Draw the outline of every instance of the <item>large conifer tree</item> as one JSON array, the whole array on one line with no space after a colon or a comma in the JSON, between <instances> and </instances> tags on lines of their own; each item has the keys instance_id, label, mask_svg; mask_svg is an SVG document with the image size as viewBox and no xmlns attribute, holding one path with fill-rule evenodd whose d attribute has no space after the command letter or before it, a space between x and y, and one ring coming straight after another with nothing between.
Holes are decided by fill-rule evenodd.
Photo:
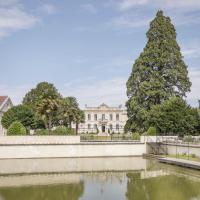
<instances>
[{"instance_id":1,"label":"large conifer tree","mask_svg":"<svg viewBox=\"0 0 200 200\"><path fill-rule=\"evenodd\" d=\"M165 17L162 11L158 11L154 20L150 24L150 28L146 35L148 40L146 45L143 51L135 62L133 66L132 72L127 82L127 97L128 95L127 107L129 120L127 121L126 128L128 130L138 130L142 131L146 115L153 105L161 104L163 101L168 99L173 96L177 96L182 98L186 96L186 92L190 91L191 83L188 77L187 65L184 63L180 48L176 40L176 31L169 17Z\"/></svg>"}]
</instances>

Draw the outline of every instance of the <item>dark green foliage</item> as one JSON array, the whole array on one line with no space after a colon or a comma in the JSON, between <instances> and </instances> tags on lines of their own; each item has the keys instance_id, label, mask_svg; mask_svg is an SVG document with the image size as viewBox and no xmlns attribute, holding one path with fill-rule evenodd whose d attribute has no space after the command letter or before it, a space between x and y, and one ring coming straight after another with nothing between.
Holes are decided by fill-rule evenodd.
<instances>
[{"instance_id":1,"label":"dark green foliage","mask_svg":"<svg viewBox=\"0 0 200 200\"><path fill-rule=\"evenodd\" d=\"M140 140L140 134L137 132L136 132L132 134L132 139L135 140Z\"/></svg>"},{"instance_id":2,"label":"dark green foliage","mask_svg":"<svg viewBox=\"0 0 200 200\"><path fill-rule=\"evenodd\" d=\"M76 98L72 97L68 97L64 98L60 95L54 85L46 82L40 82L36 87L26 94L23 100L23 104L30 106L37 114L40 118L39 117L38 126L35 128L43 128L41 122L43 122L45 126L45 128L51 130L51 128L57 126L62 125L71 128L71 126L72 122L76 124L76 130L78 130L78 126L84 119L84 114L82 110L80 110Z\"/></svg>"},{"instance_id":3,"label":"dark green foliage","mask_svg":"<svg viewBox=\"0 0 200 200\"><path fill-rule=\"evenodd\" d=\"M75 131L74 129L60 126L58 127L54 130L40 129L42 130L36 130L35 135L75 135Z\"/></svg>"},{"instance_id":4,"label":"dark green foliage","mask_svg":"<svg viewBox=\"0 0 200 200\"><path fill-rule=\"evenodd\" d=\"M14 121L16 122L13 122L10 126L7 131L7 135L26 135L26 130L22 123L18 121Z\"/></svg>"},{"instance_id":5,"label":"dark green foliage","mask_svg":"<svg viewBox=\"0 0 200 200\"><path fill-rule=\"evenodd\" d=\"M53 127L57 112L58 112L59 105L61 97L54 85L46 82L40 82L36 87L26 94L23 100L23 104L30 106L41 118L43 121L47 129L51 129Z\"/></svg>"},{"instance_id":6,"label":"dark green foliage","mask_svg":"<svg viewBox=\"0 0 200 200\"><path fill-rule=\"evenodd\" d=\"M189 107L185 101L178 97L174 97L169 100L165 101L162 105L156 105L152 107L148 114L147 121L146 123L151 126L155 126L160 134L167 135L177 135L177 134L181 136L186 135L193 134L198 131L196 129L199 123L200 118L196 109Z\"/></svg>"},{"instance_id":7,"label":"dark green foliage","mask_svg":"<svg viewBox=\"0 0 200 200\"><path fill-rule=\"evenodd\" d=\"M50 131L46 129L38 129L40 130L36 130L34 135L45 135L43 136L47 135L50 135Z\"/></svg>"},{"instance_id":8,"label":"dark green foliage","mask_svg":"<svg viewBox=\"0 0 200 200\"><path fill-rule=\"evenodd\" d=\"M53 135L75 135L75 130L74 129L60 126L58 127L54 130L52 132Z\"/></svg>"},{"instance_id":9,"label":"dark green foliage","mask_svg":"<svg viewBox=\"0 0 200 200\"><path fill-rule=\"evenodd\" d=\"M3 127L7 129L14 121L18 121L22 123L26 128L27 130L34 127L36 124L36 118L37 118L32 109L25 105L19 105L11 108L6 112L4 114L2 118L2 123Z\"/></svg>"},{"instance_id":10,"label":"dark green foliage","mask_svg":"<svg viewBox=\"0 0 200 200\"><path fill-rule=\"evenodd\" d=\"M144 124L147 119L148 113L152 106L162 104L166 100L173 96L184 97L190 89L191 84L188 77L188 73L186 64L184 63L178 43L176 41L176 32L174 27L169 17L165 17L162 11L158 11L156 16L154 20L150 23L150 28L147 33L147 37L148 41L143 51L135 62L133 66L132 72L127 82L127 92L128 100L126 105L128 113L128 120L125 129L127 131L137 131L144 132L145 130Z\"/></svg>"},{"instance_id":11,"label":"dark green foliage","mask_svg":"<svg viewBox=\"0 0 200 200\"><path fill-rule=\"evenodd\" d=\"M156 128L154 127L149 127L149 129L147 131L147 136L156 136Z\"/></svg>"}]
</instances>

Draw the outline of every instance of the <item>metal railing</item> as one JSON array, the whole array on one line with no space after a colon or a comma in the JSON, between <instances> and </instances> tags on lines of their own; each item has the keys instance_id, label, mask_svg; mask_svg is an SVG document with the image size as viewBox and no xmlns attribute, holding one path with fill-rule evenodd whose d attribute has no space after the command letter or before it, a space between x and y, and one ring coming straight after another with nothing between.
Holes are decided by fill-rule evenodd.
<instances>
[{"instance_id":1,"label":"metal railing","mask_svg":"<svg viewBox=\"0 0 200 200\"><path fill-rule=\"evenodd\" d=\"M81 135L80 137L81 141L95 141L99 142L112 141L127 141L136 142L140 142L140 140L134 140L132 136L133 135L122 135L118 134L120 135L115 134L115 135L104 136L94 135L96 134L92 135L86 134L85 135Z\"/></svg>"}]
</instances>

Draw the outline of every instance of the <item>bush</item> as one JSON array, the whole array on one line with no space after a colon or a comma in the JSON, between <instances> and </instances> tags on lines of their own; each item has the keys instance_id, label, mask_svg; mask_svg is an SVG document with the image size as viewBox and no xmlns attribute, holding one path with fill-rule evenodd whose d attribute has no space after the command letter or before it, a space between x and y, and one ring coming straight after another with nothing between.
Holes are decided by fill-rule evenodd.
<instances>
[{"instance_id":1,"label":"bush","mask_svg":"<svg viewBox=\"0 0 200 200\"><path fill-rule=\"evenodd\" d=\"M71 128L68 128L61 126L58 127L57 126L55 130L50 130L50 131L46 129L37 130L35 133L35 135L75 135L75 130Z\"/></svg>"},{"instance_id":2,"label":"bush","mask_svg":"<svg viewBox=\"0 0 200 200\"><path fill-rule=\"evenodd\" d=\"M8 129L7 132L8 135L26 135L26 129L21 122L17 121L16 121L12 123Z\"/></svg>"},{"instance_id":3,"label":"bush","mask_svg":"<svg viewBox=\"0 0 200 200\"><path fill-rule=\"evenodd\" d=\"M41 130L36 130L35 135L49 135L49 131L46 129L39 129Z\"/></svg>"},{"instance_id":4,"label":"bush","mask_svg":"<svg viewBox=\"0 0 200 200\"><path fill-rule=\"evenodd\" d=\"M156 136L156 128L154 127L149 127L148 132L147 130L147 135L150 136Z\"/></svg>"},{"instance_id":5,"label":"bush","mask_svg":"<svg viewBox=\"0 0 200 200\"><path fill-rule=\"evenodd\" d=\"M54 131L53 130L51 134L54 135L75 135L76 134L74 129L61 126L57 127Z\"/></svg>"},{"instance_id":6,"label":"bush","mask_svg":"<svg viewBox=\"0 0 200 200\"><path fill-rule=\"evenodd\" d=\"M187 135L189 136L185 136L183 140L185 142L193 142L193 139L191 135Z\"/></svg>"},{"instance_id":7,"label":"bush","mask_svg":"<svg viewBox=\"0 0 200 200\"><path fill-rule=\"evenodd\" d=\"M132 139L135 140L140 140L140 134L137 132L136 132L132 134Z\"/></svg>"}]
</instances>

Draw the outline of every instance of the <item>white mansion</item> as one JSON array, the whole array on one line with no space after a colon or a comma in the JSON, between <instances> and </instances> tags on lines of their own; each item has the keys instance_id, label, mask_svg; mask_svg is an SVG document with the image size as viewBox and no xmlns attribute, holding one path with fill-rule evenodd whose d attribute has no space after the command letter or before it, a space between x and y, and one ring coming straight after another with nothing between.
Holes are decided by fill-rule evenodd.
<instances>
[{"instance_id":1,"label":"white mansion","mask_svg":"<svg viewBox=\"0 0 200 200\"><path fill-rule=\"evenodd\" d=\"M88 107L87 104L83 110L85 114L85 122L80 124L79 125L78 132L81 133L97 133L101 134L108 133L123 133L124 131L124 127L126 123L127 119L127 114L126 110L123 109L121 105L117 107L110 107L105 104L101 104L100 106L96 107Z\"/></svg>"}]
</instances>

